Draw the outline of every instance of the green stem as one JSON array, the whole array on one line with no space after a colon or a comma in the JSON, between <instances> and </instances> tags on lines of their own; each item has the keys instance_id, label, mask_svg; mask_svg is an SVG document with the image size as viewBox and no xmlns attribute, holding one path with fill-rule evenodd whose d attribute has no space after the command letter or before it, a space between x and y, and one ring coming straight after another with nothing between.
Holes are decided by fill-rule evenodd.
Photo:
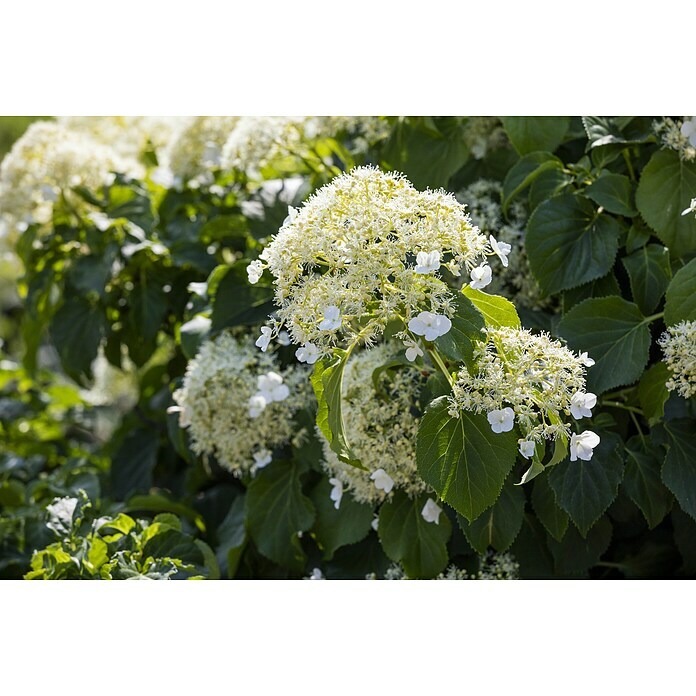
<instances>
[{"instance_id":1,"label":"green stem","mask_svg":"<svg viewBox=\"0 0 696 696\"><path fill-rule=\"evenodd\" d=\"M664 312L660 312L643 319L642 323L649 323L658 319L660 319L664 317Z\"/></svg>"},{"instance_id":2,"label":"green stem","mask_svg":"<svg viewBox=\"0 0 696 696\"><path fill-rule=\"evenodd\" d=\"M623 396L628 394L633 391L636 387L626 387L626 388L613 392L606 394L604 398L612 400L623 397Z\"/></svg>"},{"instance_id":3,"label":"green stem","mask_svg":"<svg viewBox=\"0 0 696 696\"><path fill-rule=\"evenodd\" d=\"M454 381L451 374L448 370L445 364L436 348L432 347L427 347L426 349L429 355L433 361L438 367L446 378L451 387L452 385L453 387Z\"/></svg>"},{"instance_id":4,"label":"green stem","mask_svg":"<svg viewBox=\"0 0 696 696\"><path fill-rule=\"evenodd\" d=\"M645 437L634 412L629 410L629 414L637 430L642 443L645 448L646 446Z\"/></svg>"},{"instance_id":5,"label":"green stem","mask_svg":"<svg viewBox=\"0 0 696 696\"><path fill-rule=\"evenodd\" d=\"M643 410L636 407L629 406L619 402L612 401L602 400L601 405L622 409L631 412L639 414L643 417Z\"/></svg>"},{"instance_id":6,"label":"green stem","mask_svg":"<svg viewBox=\"0 0 696 696\"><path fill-rule=\"evenodd\" d=\"M622 152L625 161L629 172L629 175L632 181L636 181L636 176L628 152L624 149Z\"/></svg>"}]
</instances>

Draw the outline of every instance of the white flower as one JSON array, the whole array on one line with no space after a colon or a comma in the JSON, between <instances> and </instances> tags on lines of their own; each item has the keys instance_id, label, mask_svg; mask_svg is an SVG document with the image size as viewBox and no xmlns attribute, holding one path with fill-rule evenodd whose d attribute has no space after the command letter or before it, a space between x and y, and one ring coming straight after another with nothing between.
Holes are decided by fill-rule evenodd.
<instances>
[{"instance_id":1,"label":"white flower","mask_svg":"<svg viewBox=\"0 0 696 696\"><path fill-rule=\"evenodd\" d=\"M684 210L680 215L684 216L688 214L696 212L696 198L692 198L689 207Z\"/></svg>"},{"instance_id":2,"label":"white flower","mask_svg":"<svg viewBox=\"0 0 696 696\"><path fill-rule=\"evenodd\" d=\"M99 231L104 232L108 230L111 225L113 221L105 214L100 212L90 212L87 217L92 221Z\"/></svg>"},{"instance_id":3,"label":"white flower","mask_svg":"<svg viewBox=\"0 0 696 696\"><path fill-rule=\"evenodd\" d=\"M593 359L589 357L587 352L581 352L579 356L579 360L584 366L589 367L593 366L595 363L594 359Z\"/></svg>"},{"instance_id":4,"label":"white flower","mask_svg":"<svg viewBox=\"0 0 696 696\"><path fill-rule=\"evenodd\" d=\"M267 403L284 401L289 396L290 392L288 386L283 383L283 377L275 372L269 372L266 374L257 377L258 394L264 398Z\"/></svg>"},{"instance_id":5,"label":"white flower","mask_svg":"<svg viewBox=\"0 0 696 696\"><path fill-rule=\"evenodd\" d=\"M272 334L272 329L268 327L261 327L261 336L256 340L255 345L260 348L262 352L266 352L271 340Z\"/></svg>"},{"instance_id":6,"label":"white flower","mask_svg":"<svg viewBox=\"0 0 696 696\"><path fill-rule=\"evenodd\" d=\"M527 440L522 439L518 440L519 446L519 450L522 455L525 459L529 459L533 457L535 452L535 442Z\"/></svg>"},{"instance_id":7,"label":"white flower","mask_svg":"<svg viewBox=\"0 0 696 696\"><path fill-rule=\"evenodd\" d=\"M408 339L403 341L403 344L406 348L405 354L407 359L411 362L415 361L419 355L421 358L424 354L423 350L421 349L415 341Z\"/></svg>"},{"instance_id":8,"label":"white flower","mask_svg":"<svg viewBox=\"0 0 696 696\"><path fill-rule=\"evenodd\" d=\"M78 502L77 498L64 497L62 498L55 498L52 502L46 509L49 515L49 519L46 526L50 529L58 534L68 534L72 528L73 522L73 516Z\"/></svg>"},{"instance_id":9,"label":"white flower","mask_svg":"<svg viewBox=\"0 0 696 696\"><path fill-rule=\"evenodd\" d=\"M508 266L508 256L512 248L510 244L503 242L499 242L490 234L489 240L492 250L499 258L504 267ZM472 281L474 279L472 274ZM489 276L490 274L490 268L489 270ZM485 283L487 286L488 282Z\"/></svg>"},{"instance_id":10,"label":"white flower","mask_svg":"<svg viewBox=\"0 0 696 696\"><path fill-rule=\"evenodd\" d=\"M386 473L384 469L380 468L372 473L370 477L374 482L375 487L379 490L383 490L387 495L391 491L394 485L393 479Z\"/></svg>"},{"instance_id":11,"label":"white flower","mask_svg":"<svg viewBox=\"0 0 696 696\"><path fill-rule=\"evenodd\" d=\"M452 324L448 316L435 314L427 311L423 311L409 321L408 327L414 334L424 336L426 340L433 341L440 336L445 335L450 329Z\"/></svg>"},{"instance_id":12,"label":"white flower","mask_svg":"<svg viewBox=\"0 0 696 696\"><path fill-rule=\"evenodd\" d=\"M600 440L599 436L595 433L591 431L584 431L580 434L572 434L570 444L570 461L575 461L578 459L589 461L592 457L594 448L599 444Z\"/></svg>"},{"instance_id":13,"label":"white flower","mask_svg":"<svg viewBox=\"0 0 696 696\"><path fill-rule=\"evenodd\" d=\"M597 399L596 395L592 393L584 393L579 391L571 396L570 405L570 410L573 417L577 419L584 417L592 417L591 409L596 405Z\"/></svg>"},{"instance_id":14,"label":"white flower","mask_svg":"<svg viewBox=\"0 0 696 696\"><path fill-rule=\"evenodd\" d=\"M255 470L261 469L265 467L272 462L272 454L268 449L263 449L253 453L254 464L252 468Z\"/></svg>"},{"instance_id":15,"label":"white flower","mask_svg":"<svg viewBox=\"0 0 696 696\"><path fill-rule=\"evenodd\" d=\"M283 226L289 224L293 222L298 213L297 209L291 206L288 206L288 214L283 222Z\"/></svg>"},{"instance_id":16,"label":"white flower","mask_svg":"<svg viewBox=\"0 0 696 696\"><path fill-rule=\"evenodd\" d=\"M173 172L168 167L160 166L155 168L150 175L150 180L154 183L167 189L174 187L174 182L175 178Z\"/></svg>"},{"instance_id":17,"label":"white flower","mask_svg":"<svg viewBox=\"0 0 696 696\"><path fill-rule=\"evenodd\" d=\"M314 568L310 577L308 578L311 580L324 580L326 579L322 572L319 568Z\"/></svg>"},{"instance_id":18,"label":"white flower","mask_svg":"<svg viewBox=\"0 0 696 696\"><path fill-rule=\"evenodd\" d=\"M502 409L490 411L487 415L488 422L489 422L494 433L501 433L511 431L514 425L514 410L510 407L506 407Z\"/></svg>"},{"instance_id":19,"label":"white flower","mask_svg":"<svg viewBox=\"0 0 696 696\"><path fill-rule=\"evenodd\" d=\"M56 202L58 199L58 190L57 188L47 184L43 184L40 188L42 197L44 201L49 202Z\"/></svg>"},{"instance_id":20,"label":"white flower","mask_svg":"<svg viewBox=\"0 0 696 696\"><path fill-rule=\"evenodd\" d=\"M319 325L319 329L323 331L331 331L340 328L342 322L340 309L334 305L330 305L324 309L323 314L324 318Z\"/></svg>"},{"instance_id":21,"label":"white flower","mask_svg":"<svg viewBox=\"0 0 696 696\"><path fill-rule=\"evenodd\" d=\"M696 117L692 117L689 119L684 121L681 127L681 132L684 137L688 139L691 146L696 147Z\"/></svg>"},{"instance_id":22,"label":"white flower","mask_svg":"<svg viewBox=\"0 0 696 696\"><path fill-rule=\"evenodd\" d=\"M440 269L440 251L424 252L421 251L417 253L415 272L419 274L429 274Z\"/></svg>"},{"instance_id":23,"label":"white flower","mask_svg":"<svg viewBox=\"0 0 696 696\"><path fill-rule=\"evenodd\" d=\"M492 279L492 270L486 263L471 270L470 275L471 279L470 286L474 289L482 289L491 283Z\"/></svg>"},{"instance_id":24,"label":"white flower","mask_svg":"<svg viewBox=\"0 0 696 696\"><path fill-rule=\"evenodd\" d=\"M309 342L296 350L295 354L299 362L305 362L310 365L317 362L319 355L319 351L316 345L310 342Z\"/></svg>"},{"instance_id":25,"label":"white flower","mask_svg":"<svg viewBox=\"0 0 696 696\"><path fill-rule=\"evenodd\" d=\"M263 274L264 269L264 265L261 261L257 259L250 262L247 267L247 272L249 281L251 284L255 284L259 281Z\"/></svg>"},{"instance_id":26,"label":"white flower","mask_svg":"<svg viewBox=\"0 0 696 696\"><path fill-rule=\"evenodd\" d=\"M425 504L421 512L423 519L427 522L432 523L439 524L439 519L442 509L436 504L434 500L428 499Z\"/></svg>"},{"instance_id":27,"label":"white flower","mask_svg":"<svg viewBox=\"0 0 696 696\"><path fill-rule=\"evenodd\" d=\"M248 413L251 418L256 418L263 412L266 407L267 403L266 399L260 394L255 394L249 398L248 405Z\"/></svg>"},{"instance_id":28,"label":"white flower","mask_svg":"<svg viewBox=\"0 0 696 696\"><path fill-rule=\"evenodd\" d=\"M374 531L378 531L379 523L379 518L376 514L371 522L371 526Z\"/></svg>"},{"instance_id":29,"label":"white flower","mask_svg":"<svg viewBox=\"0 0 696 696\"><path fill-rule=\"evenodd\" d=\"M291 339L289 334L286 330L281 330L278 335L277 340L278 344L283 346L287 346L291 345Z\"/></svg>"},{"instance_id":30,"label":"white flower","mask_svg":"<svg viewBox=\"0 0 696 696\"><path fill-rule=\"evenodd\" d=\"M337 511L339 508L343 493L343 484L341 480L336 478L331 477L329 480L333 487L330 493L330 499L334 502L334 506Z\"/></svg>"}]
</instances>

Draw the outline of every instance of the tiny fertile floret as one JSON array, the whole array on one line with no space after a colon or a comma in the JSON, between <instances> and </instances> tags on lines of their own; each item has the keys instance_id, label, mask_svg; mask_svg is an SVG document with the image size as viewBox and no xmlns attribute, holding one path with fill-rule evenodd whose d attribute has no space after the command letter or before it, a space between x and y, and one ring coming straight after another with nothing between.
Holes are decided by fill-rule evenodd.
<instances>
[{"instance_id":1,"label":"tiny fertile floret","mask_svg":"<svg viewBox=\"0 0 696 696\"><path fill-rule=\"evenodd\" d=\"M671 374L670 378L666 383L667 390L675 391L684 398L689 398L696 395L696 321L684 321L674 326L669 327L659 340L659 344L663 350L664 360Z\"/></svg>"}]
</instances>

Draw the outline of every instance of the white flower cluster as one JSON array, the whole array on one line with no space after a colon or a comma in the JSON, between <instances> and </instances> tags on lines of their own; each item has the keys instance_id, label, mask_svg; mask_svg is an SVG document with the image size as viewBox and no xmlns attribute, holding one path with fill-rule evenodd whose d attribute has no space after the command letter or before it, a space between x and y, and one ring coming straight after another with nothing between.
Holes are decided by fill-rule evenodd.
<instances>
[{"instance_id":1,"label":"white flower cluster","mask_svg":"<svg viewBox=\"0 0 696 696\"><path fill-rule=\"evenodd\" d=\"M502 184L493 180L479 179L456 194L457 200L466 205L472 221L481 231L485 235L495 234L500 243L505 243L511 247L510 255L516 262L512 265L505 265L486 290L493 294L499 294L512 299L527 307L537 309L549 309L554 304L552 299L541 299L542 292L531 271L524 247L525 229L528 216L526 206L519 200L513 201L505 216L502 209Z\"/></svg>"},{"instance_id":2,"label":"white flower cluster","mask_svg":"<svg viewBox=\"0 0 696 696\"><path fill-rule=\"evenodd\" d=\"M86 135L55 122L39 121L30 125L24 135L17 141L0 166L0 217L4 218L9 230L21 232L27 224L48 222L52 215L54 203L63 195L75 206L83 205L80 199L70 189L81 185L94 190L111 180L113 172L134 173L139 172L139 164L133 160L122 157L111 147L100 143Z\"/></svg>"},{"instance_id":3,"label":"white flower cluster","mask_svg":"<svg viewBox=\"0 0 696 696\"><path fill-rule=\"evenodd\" d=\"M674 120L670 118L666 118L653 122L653 129L663 146L678 152L681 159L688 162L696 160L696 117L685 117L681 120Z\"/></svg>"},{"instance_id":4,"label":"white flower cluster","mask_svg":"<svg viewBox=\"0 0 696 696\"><path fill-rule=\"evenodd\" d=\"M383 141L390 135L391 126L385 117L373 116L325 116L312 119L316 125L317 136L339 138L342 134L354 141L357 151L365 151L370 147ZM307 127L311 131L311 124Z\"/></svg>"},{"instance_id":5,"label":"white flower cluster","mask_svg":"<svg viewBox=\"0 0 696 696\"><path fill-rule=\"evenodd\" d=\"M195 181L209 184L212 178L211 171L221 166L223 147L241 118L232 116L201 116L187 118L173 134L164 150L161 160L162 166L168 168L173 177L172 183L176 185L186 182Z\"/></svg>"},{"instance_id":6,"label":"white flower cluster","mask_svg":"<svg viewBox=\"0 0 696 696\"><path fill-rule=\"evenodd\" d=\"M332 497L337 508L345 489L358 502L377 503L385 499L393 489L398 489L413 497L429 489L418 475L415 455L416 441L419 419L412 411L423 385L419 372L409 369L384 372L379 377L380 390L376 391L372 379L374 371L394 359L397 349L395 345L383 344L370 350L361 351L350 358L345 368L342 405L347 440L367 470L362 470L340 461L324 438L324 465L333 486ZM434 502L423 511L424 520L435 522L439 520L439 511L433 509Z\"/></svg>"},{"instance_id":7,"label":"white flower cluster","mask_svg":"<svg viewBox=\"0 0 696 696\"><path fill-rule=\"evenodd\" d=\"M497 117L490 117L474 116L467 119L464 130L464 140L468 146L473 157L479 160L484 158L489 151L497 149L505 145L508 140L501 122Z\"/></svg>"},{"instance_id":8,"label":"white flower cluster","mask_svg":"<svg viewBox=\"0 0 696 696\"><path fill-rule=\"evenodd\" d=\"M183 117L171 116L64 116L56 118L59 124L72 131L78 132L101 144L110 146L120 155L127 158L138 159L147 151L157 152L165 146L177 129L181 127Z\"/></svg>"},{"instance_id":9,"label":"white flower cluster","mask_svg":"<svg viewBox=\"0 0 696 696\"><path fill-rule=\"evenodd\" d=\"M270 463L272 450L289 442L297 432L292 416L310 403L307 374L302 368L294 367L281 370L274 355L258 353L250 339L237 340L230 333L222 333L214 340L205 342L194 359L188 364L182 388L173 393L180 425L190 429L193 450L198 454L215 456L221 465L237 476L254 471Z\"/></svg>"},{"instance_id":10,"label":"white flower cluster","mask_svg":"<svg viewBox=\"0 0 696 696\"><path fill-rule=\"evenodd\" d=\"M696 395L696 321L683 321L678 324L667 328L658 341L664 353L664 361L671 373L671 377L666 383L667 390L675 391L684 398L689 398Z\"/></svg>"},{"instance_id":11,"label":"white flower cluster","mask_svg":"<svg viewBox=\"0 0 696 696\"><path fill-rule=\"evenodd\" d=\"M300 151L305 135L305 118L281 117L260 117L241 117L223 147L221 162L223 170L237 169L255 177L268 165L278 159Z\"/></svg>"},{"instance_id":12,"label":"white flower cluster","mask_svg":"<svg viewBox=\"0 0 696 696\"><path fill-rule=\"evenodd\" d=\"M590 416L597 400L594 394L585 392L585 367L595 363L584 353L577 356L558 341L551 339L547 334L535 335L525 329L486 329L487 340L478 342L474 351L478 373L472 376L464 366L458 374L452 390L450 414L455 417L461 410L485 413L494 433L511 432L516 421L523 435L519 445L522 456L528 459L534 456L536 444L545 439L554 440L561 436L570 438L571 462L577 459L590 460L593 448L599 443L599 437L590 431L571 435L570 424L563 420L564 415L579 419Z\"/></svg>"},{"instance_id":13,"label":"white flower cluster","mask_svg":"<svg viewBox=\"0 0 696 696\"><path fill-rule=\"evenodd\" d=\"M383 172L375 168L361 167L341 176L319 190L299 210L291 209L290 214L249 274L253 283L267 267L275 278L275 299L279 309L270 337L284 324L295 343L317 356L327 354L334 346L349 345L361 341L370 346L381 333L389 321L399 319L415 334L431 340L448 331L453 310L451 289L441 275L443 269L458 277L463 270L470 275L472 287L483 288L491 279L491 270L485 258L495 254L506 264L509 248L483 236L471 223L464 207L452 195L442 191L418 191L400 174Z\"/></svg>"},{"instance_id":14,"label":"white flower cluster","mask_svg":"<svg viewBox=\"0 0 696 696\"><path fill-rule=\"evenodd\" d=\"M489 550L484 556L479 557L480 570L473 574L452 564L442 573L437 576L434 580L519 580L519 564L510 552L498 553ZM410 579L400 564L393 564L385 570L384 580L406 580ZM367 575L365 579L372 580L377 579L376 574Z\"/></svg>"}]
</instances>

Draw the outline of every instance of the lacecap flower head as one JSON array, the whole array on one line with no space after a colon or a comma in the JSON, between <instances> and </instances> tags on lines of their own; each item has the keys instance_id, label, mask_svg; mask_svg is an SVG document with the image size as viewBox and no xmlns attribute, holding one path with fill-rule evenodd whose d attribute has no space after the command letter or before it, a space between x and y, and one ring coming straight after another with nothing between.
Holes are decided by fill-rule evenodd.
<instances>
[{"instance_id":1,"label":"lacecap flower head","mask_svg":"<svg viewBox=\"0 0 696 696\"><path fill-rule=\"evenodd\" d=\"M679 324L667 328L658 341L663 351L665 362L671 374L670 378L666 383L667 390L675 391L684 398L689 398L696 395L696 321L683 321Z\"/></svg>"},{"instance_id":2,"label":"lacecap flower head","mask_svg":"<svg viewBox=\"0 0 696 696\"><path fill-rule=\"evenodd\" d=\"M182 388L173 393L181 427L189 428L193 449L198 455L214 455L222 466L238 476L265 466L270 462L269 452L288 443L298 430L293 420L296 412L312 403L306 368L293 366L282 370L274 353L262 353L255 348L250 338L238 340L228 333L222 333L216 339L205 342L187 368Z\"/></svg>"},{"instance_id":3,"label":"lacecap flower head","mask_svg":"<svg viewBox=\"0 0 696 696\"><path fill-rule=\"evenodd\" d=\"M383 172L375 168L361 167L341 176L319 190L299 209L291 209L288 218L260 257L275 278L275 301L278 306L276 326L285 325L295 344L313 344L322 356L335 347L342 347L360 341L369 345L381 334L389 321L398 319L407 324L416 318L412 330L430 340L449 328L449 318L453 312L453 294L442 275L444 269L456 276L485 264L487 256L495 255L488 238L472 226L464 206L445 191L418 191L400 174ZM259 269L255 266L253 277L258 277Z\"/></svg>"},{"instance_id":4,"label":"lacecap flower head","mask_svg":"<svg viewBox=\"0 0 696 696\"><path fill-rule=\"evenodd\" d=\"M321 434L324 445L324 465L338 497L339 485L341 495L349 495L359 502L377 503L387 498L392 490L400 490L412 497L430 489L418 475L415 454L417 432L420 420L412 411L424 382L418 370L409 369L384 371L379 378L380 392L376 391L372 379L374 371L397 357L400 351L400 345L388 343L356 353L348 361L344 375L342 406L347 439L366 470L362 470L340 461ZM435 511L431 504L425 512L435 521Z\"/></svg>"},{"instance_id":5,"label":"lacecap flower head","mask_svg":"<svg viewBox=\"0 0 696 696\"><path fill-rule=\"evenodd\" d=\"M560 435L570 439L571 429L568 416L578 419L591 416L591 409L596 403L596 396L585 391L585 367L587 356L577 355L547 334L535 335L524 329L502 328L494 329L488 328L486 340L478 342L475 349L476 372L472 374L463 366L457 375L450 399L451 406L450 413L455 417L461 410L486 413L493 433L510 432L516 423L524 437L520 442L520 452L526 459L534 455L534 443L546 439L555 441ZM586 452L598 443L593 438L584 438L578 451Z\"/></svg>"}]
</instances>

